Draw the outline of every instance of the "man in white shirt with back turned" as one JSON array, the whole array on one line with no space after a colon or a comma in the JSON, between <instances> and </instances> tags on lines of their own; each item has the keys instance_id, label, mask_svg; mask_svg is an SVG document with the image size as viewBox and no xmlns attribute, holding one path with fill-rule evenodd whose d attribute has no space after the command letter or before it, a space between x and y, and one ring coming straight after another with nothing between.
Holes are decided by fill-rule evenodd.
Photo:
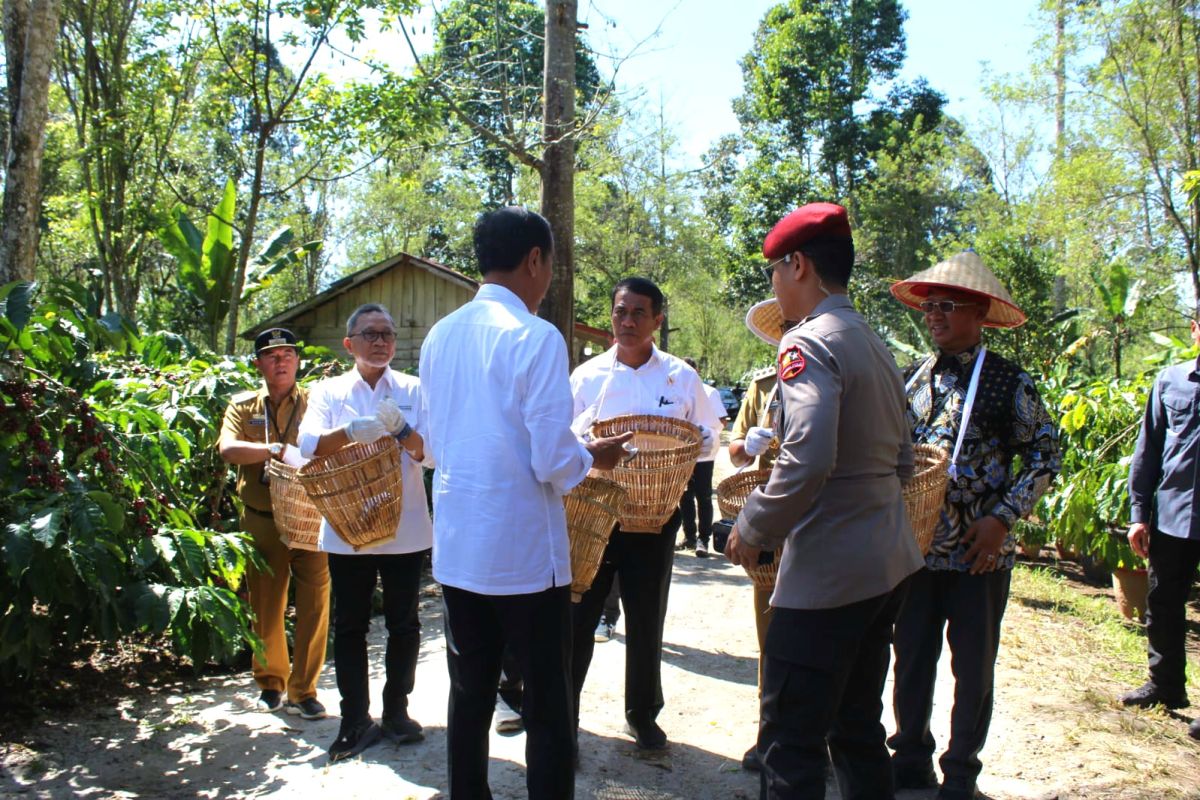
<instances>
[{"instance_id":1,"label":"man in white shirt with back turned","mask_svg":"<svg viewBox=\"0 0 1200 800\"><path fill-rule=\"evenodd\" d=\"M421 464L425 459L422 432L425 420L416 378L389 369L395 350L395 326L389 311L379 304L365 304L350 314L343 343L356 366L342 375L320 382L310 390L308 406L300 426L298 441L302 457L327 456L352 443L368 443L392 434L402 446L402 512L394 539L357 552L323 520L319 538L319 550L327 552L332 585L335 672L341 699L341 728L329 751L331 762L355 756L384 736L399 744L423 740L422 727L407 715L408 696L413 691L420 641L418 598L421 571L432 537ZM386 676L381 723L376 726L369 714L369 676L366 638L370 626L372 597L378 577L382 584L383 608L388 634L385 659Z\"/></svg>"},{"instance_id":2,"label":"man in white shirt with back turned","mask_svg":"<svg viewBox=\"0 0 1200 800\"><path fill-rule=\"evenodd\" d=\"M573 679L577 707L595 646L594 633L615 575L619 578L621 599L625 612L626 650L625 689L626 730L642 751L665 750L668 738L655 721L664 704L660 672L663 628L673 563L675 539L682 519L678 509L659 533L625 532L618 526L611 536L593 584L574 609ZM653 337L663 322L664 296L657 286L646 278L632 277L618 281L611 295L611 315L615 346L578 367L570 377L576 417L572 427L582 436L595 421L628 414L646 414L675 417L699 425L704 436L701 453L711 451L720 422L703 392L700 376L681 359L657 349Z\"/></svg>"},{"instance_id":3,"label":"man in white shirt with back turned","mask_svg":"<svg viewBox=\"0 0 1200 800\"><path fill-rule=\"evenodd\" d=\"M423 342L420 360L421 392L429 413L428 444L437 467L434 478L434 577L442 584L451 689L447 733L450 797L471 800L492 797L487 782L488 737L505 644L512 650L525 683L521 712L526 730L526 779L529 798L562 800L574 797L573 706L570 682L570 558L563 496L584 479L591 468L612 469L629 435L582 443L571 430L572 409L566 343L554 327L534 314L550 285L554 242L549 224L540 215L514 206L483 214L474 228L474 247L483 281L475 299L437 323Z\"/></svg>"}]
</instances>

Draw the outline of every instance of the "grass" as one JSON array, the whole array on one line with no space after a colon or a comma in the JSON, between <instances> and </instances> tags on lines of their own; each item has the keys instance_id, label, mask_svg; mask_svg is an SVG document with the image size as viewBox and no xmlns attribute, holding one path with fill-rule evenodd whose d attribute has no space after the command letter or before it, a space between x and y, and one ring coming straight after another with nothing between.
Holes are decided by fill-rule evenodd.
<instances>
[{"instance_id":1,"label":"grass","mask_svg":"<svg viewBox=\"0 0 1200 800\"><path fill-rule=\"evenodd\" d=\"M1027 765L1024 778L1059 791L1059 797L1092 798L1197 797L1195 786L1200 785L1200 748L1187 735L1187 717L1158 709L1127 709L1115 700L1122 691L1140 685L1147 677L1145 629L1123 618L1111 597L1086 593L1060 574L1045 568L1019 565L1014 571L997 676L1007 672L1001 703L1019 711L1011 714L1006 745ZM1189 663L1189 673L1195 687L1196 663Z\"/></svg>"}]
</instances>

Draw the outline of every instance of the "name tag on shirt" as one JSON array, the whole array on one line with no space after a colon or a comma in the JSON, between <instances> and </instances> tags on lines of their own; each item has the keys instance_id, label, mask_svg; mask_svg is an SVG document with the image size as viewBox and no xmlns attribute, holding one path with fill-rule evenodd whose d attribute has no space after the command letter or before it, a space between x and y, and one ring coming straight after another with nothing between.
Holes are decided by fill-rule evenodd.
<instances>
[{"instance_id":1,"label":"name tag on shirt","mask_svg":"<svg viewBox=\"0 0 1200 800\"><path fill-rule=\"evenodd\" d=\"M266 424L266 420L265 416L253 416L247 421L251 425L258 426L262 426Z\"/></svg>"}]
</instances>

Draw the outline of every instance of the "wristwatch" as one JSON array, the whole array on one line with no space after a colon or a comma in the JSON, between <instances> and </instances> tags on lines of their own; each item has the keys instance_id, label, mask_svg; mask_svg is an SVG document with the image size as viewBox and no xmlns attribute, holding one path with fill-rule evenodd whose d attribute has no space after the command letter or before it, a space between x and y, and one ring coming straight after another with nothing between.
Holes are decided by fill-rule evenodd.
<instances>
[{"instance_id":1,"label":"wristwatch","mask_svg":"<svg viewBox=\"0 0 1200 800\"><path fill-rule=\"evenodd\" d=\"M277 442L275 442L268 445L269 454L273 457L279 457L284 449L284 444Z\"/></svg>"}]
</instances>

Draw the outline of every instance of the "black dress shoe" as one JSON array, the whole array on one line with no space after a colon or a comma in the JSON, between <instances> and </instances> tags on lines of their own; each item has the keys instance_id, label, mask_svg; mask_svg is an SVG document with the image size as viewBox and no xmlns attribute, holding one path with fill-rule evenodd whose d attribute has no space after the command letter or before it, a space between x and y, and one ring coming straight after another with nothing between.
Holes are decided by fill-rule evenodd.
<instances>
[{"instance_id":1,"label":"black dress shoe","mask_svg":"<svg viewBox=\"0 0 1200 800\"><path fill-rule=\"evenodd\" d=\"M1189 724L1188 733L1190 737L1200 740L1200 718L1196 718Z\"/></svg>"},{"instance_id":2,"label":"black dress shoe","mask_svg":"<svg viewBox=\"0 0 1200 800\"><path fill-rule=\"evenodd\" d=\"M939 784L938 778L930 761L919 765L897 765L893 762L893 770L895 789L900 790L915 790L937 788Z\"/></svg>"},{"instance_id":3,"label":"black dress shoe","mask_svg":"<svg viewBox=\"0 0 1200 800\"><path fill-rule=\"evenodd\" d=\"M751 772L762 772L762 763L757 750L757 745L754 745L746 751L742 758L741 763L742 769Z\"/></svg>"},{"instance_id":4,"label":"black dress shoe","mask_svg":"<svg viewBox=\"0 0 1200 800\"><path fill-rule=\"evenodd\" d=\"M1119 696L1120 701L1124 706L1147 707L1161 705L1169 709L1185 708L1190 704L1185 691L1171 692L1165 692L1161 690L1151 681L1147 681L1143 686Z\"/></svg>"},{"instance_id":5,"label":"black dress shoe","mask_svg":"<svg viewBox=\"0 0 1200 800\"><path fill-rule=\"evenodd\" d=\"M975 800L979 795L975 788L955 788L943 786L937 791L936 800Z\"/></svg>"},{"instance_id":6,"label":"black dress shoe","mask_svg":"<svg viewBox=\"0 0 1200 800\"><path fill-rule=\"evenodd\" d=\"M358 723L352 723L348 725L343 721L337 737L328 750L330 762L336 762L356 756L379 741L382 736L382 731L376 723L368 718Z\"/></svg>"},{"instance_id":7,"label":"black dress shoe","mask_svg":"<svg viewBox=\"0 0 1200 800\"><path fill-rule=\"evenodd\" d=\"M633 737L639 750L648 751L661 751L667 749L667 738L665 732L653 721L649 721L636 726L627 721L624 732Z\"/></svg>"}]
</instances>

